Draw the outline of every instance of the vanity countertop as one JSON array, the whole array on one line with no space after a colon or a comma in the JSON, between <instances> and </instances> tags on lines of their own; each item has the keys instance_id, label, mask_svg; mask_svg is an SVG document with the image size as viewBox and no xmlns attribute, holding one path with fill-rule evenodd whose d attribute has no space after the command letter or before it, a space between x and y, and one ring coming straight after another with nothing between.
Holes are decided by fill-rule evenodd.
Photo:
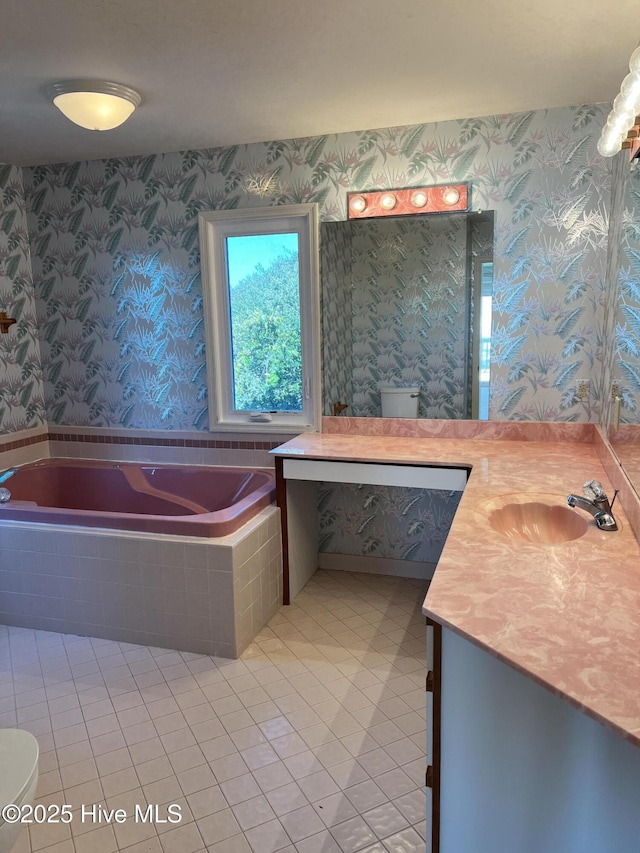
<instances>
[{"instance_id":1,"label":"vanity countertop","mask_svg":"<svg viewBox=\"0 0 640 853\"><path fill-rule=\"evenodd\" d=\"M613 509L620 528L617 532L601 532L586 514L576 510L590 522L586 533L575 540L554 545L511 540L489 527L484 502L499 495L534 493L557 496L563 505L569 492L580 493L583 482L593 478L600 480L610 496L614 490L591 443L396 437L385 435L323 434L304 433L271 452L278 457L428 465L471 468L470 476L423 606L423 613L468 639L568 701L621 736L640 746L640 548L619 503Z\"/></svg>"}]
</instances>

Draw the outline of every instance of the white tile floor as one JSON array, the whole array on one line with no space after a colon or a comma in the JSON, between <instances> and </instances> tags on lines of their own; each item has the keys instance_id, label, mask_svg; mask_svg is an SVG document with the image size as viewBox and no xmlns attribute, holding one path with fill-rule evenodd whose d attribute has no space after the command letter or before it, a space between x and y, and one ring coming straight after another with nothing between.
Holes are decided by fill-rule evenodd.
<instances>
[{"instance_id":1,"label":"white tile floor","mask_svg":"<svg viewBox=\"0 0 640 853\"><path fill-rule=\"evenodd\" d=\"M292 605L280 610L238 662L81 637L0 626L0 727L28 728L39 740L41 753L38 803L73 805L72 824L32 825L20 838L14 853L43 850L47 853L273 853L390 853L424 852L425 624L420 609L427 582L319 570ZM136 806L160 805L159 816L167 818L167 804L181 805L182 823L98 823L81 819L80 807L96 803L134 815Z\"/></svg>"}]
</instances>

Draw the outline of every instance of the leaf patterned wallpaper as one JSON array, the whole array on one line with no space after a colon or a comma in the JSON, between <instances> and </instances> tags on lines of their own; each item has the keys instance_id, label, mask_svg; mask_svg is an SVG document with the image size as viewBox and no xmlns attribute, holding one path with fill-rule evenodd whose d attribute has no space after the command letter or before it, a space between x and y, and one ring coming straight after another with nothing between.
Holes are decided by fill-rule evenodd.
<instances>
[{"instance_id":1,"label":"leaf patterned wallpaper","mask_svg":"<svg viewBox=\"0 0 640 853\"><path fill-rule=\"evenodd\" d=\"M319 515L319 552L423 562L434 564L438 561L461 497L462 492L383 486L325 483L319 487L318 511Z\"/></svg>"},{"instance_id":2,"label":"leaf patterned wallpaper","mask_svg":"<svg viewBox=\"0 0 640 853\"><path fill-rule=\"evenodd\" d=\"M621 408L621 422L632 424L640 424L640 171L636 168L631 172L624 171L624 209L621 232L616 325L616 359L614 365L614 379L619 382L622 401Z\"/></svg>"},{"instance_id":3,"label":"leaf patterned wallpaper","mask_svg":"<svg viewBox=\"0 0 640 853\"><path fill-rule=\"evenodd\" d=\"M0 334L0 433L11 433L44 425L44 396L36 320L36 307L33 287L22 172L21 168L0 164L0 309L18 321L6 334Z\"/></svg>"},{"instance_id":4,"label":"leaf patterned wallpaper","mask_svg":"<svg viewBox=\"0 0 640 853\"><path fill-rule=\"evenodd\" d=\"M351 228L344 228L345 222L322 222L320 228L321 313L322 322L323 404L324 415L333 415L333 404L348 401L352 406L352 383L353 361L351 273L352 241ZM352 415L352 408L347 412Z\"/></svg>"},{"instance_id":5,"label":"leaf patterned wallpaper","mask_svg":"<svg viewBox=\"0 0 640 853\"><path fill-rule=\"evenodd\" d=\"M346 190L464 182L472 184L472 209L496 211L494 348L490 416L497 419L597 421L601 409L602 319L610 166L596 154L595 146L607 109L596 105L213 149L23 169L48 421L57 424L170 429L207 429L204 341L197 221L199 210L318 201L322 220L345 219ZM589 399L577 400L577 381L591 378ZM38 386L35 380L24 402L38 410ZM327 331L331 294L323 293Z\"/></svg>"}]
</instances>

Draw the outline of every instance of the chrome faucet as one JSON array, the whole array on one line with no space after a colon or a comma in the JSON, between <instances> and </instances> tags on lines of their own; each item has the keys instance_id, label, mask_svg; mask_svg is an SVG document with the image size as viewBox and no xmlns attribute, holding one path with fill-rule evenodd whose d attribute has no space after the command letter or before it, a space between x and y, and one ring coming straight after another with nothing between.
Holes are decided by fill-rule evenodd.
<instances>
[{"instance_id":1,"label":"chrome faucet","mask_svg":"<svg viewBox=\"0 0 640 853\"><path fill-rule=\"evenodd\" d=\"M14 468L9 468L1 472L0 473L0 484L4 483L11 477L19 471L19 467L12 467Z\"/></svg>"},{"instance_id":2,"label":"chrome faucet","mask_svg":"<svg viewBox=\"0 0 640 853\"><path fill-rule=\"evenodd\" d=\"M571 494L567 497L568 506L583 509L592 515L598 527L603 530L610 531L618 530L617 524L612 514L611 509L619 490L614 491L614 499L610 502L601 484L596 480L588 480L583 487L583 493L584 497Z\"/></svg>"}]
</instances>

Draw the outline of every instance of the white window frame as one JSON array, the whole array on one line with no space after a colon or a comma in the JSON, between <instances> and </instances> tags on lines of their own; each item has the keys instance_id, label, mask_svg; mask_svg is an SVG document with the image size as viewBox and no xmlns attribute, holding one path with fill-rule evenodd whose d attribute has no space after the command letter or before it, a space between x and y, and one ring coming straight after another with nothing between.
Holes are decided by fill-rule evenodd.
<instances>
[{"instance_id":1,"label":"white window frame","mask_svg":"<svg viewBox=\"0 0 640 853\"><path fill-rule=\"evenodd\" d=\"M319 431L321 422L320 292L319 281L319 217L317 204L297 204L260 208L200 212L199 225L205 329L210 431L297 433L303 431ZM234 410L233 403L231 338L226 249L225 242L228 237L264 234L281 232L298 233L299 243L300 299L303 389L303 411L270 413L258 419L255 413Z\"/></svg>"}]
</instances>

